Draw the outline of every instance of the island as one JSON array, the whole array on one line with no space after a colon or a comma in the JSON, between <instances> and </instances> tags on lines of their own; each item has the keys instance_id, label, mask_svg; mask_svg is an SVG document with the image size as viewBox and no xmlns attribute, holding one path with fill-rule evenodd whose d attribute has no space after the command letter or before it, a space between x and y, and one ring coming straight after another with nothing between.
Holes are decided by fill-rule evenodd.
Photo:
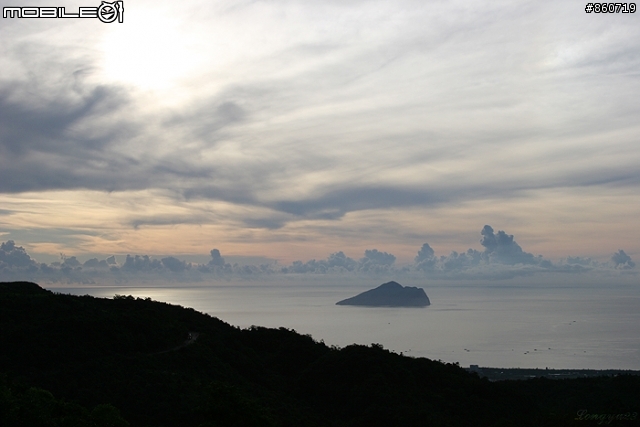
<instances>
[{"instance_id":1,"label":"island","mask_svg":"<svg viewBox=\"0 0 640 427\"><path fill-rule=\"evenodd\" d=\"M336 305L348 305L378 307L424 307L430 305L430 301L423 288L413 287L405 287L394 281L391 281L347 299L337 302Z\"/></svg>"},{"instance_id":2,"label":"island","mask_svg":"<svg viewBox=\"0 0 640 427\"><path fill-rule=\"evenodd\" d=\"M598 376L587 375L585 370L507 369L473 366L469 373L455 361L447 362L405 356L384 348L381 344L352 344L342 348L283 327L269 328L258 326L243 329L196 310L142 297L115 294L112 299L57 293L28 282L0 283L0 426L161 426L170 427L195 426L379 426L400 425L404 427L441 426L566 426L589 427L603 426L636 427L640 387L639 371L601 370Z\"/></svg>"}]
</instances>

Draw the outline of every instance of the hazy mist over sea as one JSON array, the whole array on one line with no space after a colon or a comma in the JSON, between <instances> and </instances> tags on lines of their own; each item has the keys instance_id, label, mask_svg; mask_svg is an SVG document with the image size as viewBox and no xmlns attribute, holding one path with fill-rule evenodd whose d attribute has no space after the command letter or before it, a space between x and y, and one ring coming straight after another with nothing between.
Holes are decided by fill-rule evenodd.
<instances>
[{"instance_id":1,"label":"hazy mist over sea","mask_svg":"<svg viewBox=\"0 0 640 427\"><path fill-rule=\"evenodd\" d=\"M393 254L374 249L366 250L362 258L354 259L338 251L321 260L296 261L286 266L267 259L246 259L244 264L227 262L219 250L211 249L208 262L194 262L170 256L162 258L142 255L110 256L103 259L91 258L82 262L75 256L62 255L59 261L39 263L23 248L10 241L0 246L3 279L33 280L56 292L99 296L130 295L178 304L208 313L238 327L262 326L290 328L336 346L378 343L394 351L416 357L424 357L468 365L511 367L618 369L640 369L640 350L637 327L640 322L640 287L634 261L621 249L604 262L577 256L553 262L541 255L535 256L522 249L512 236L486 225L481 231L480 250L472 249L438 256L426 242L417 252L413 262L398 266ZM391 280L425 289L432 305L425 308L356 307L334 305L339 301Z\"/></svg>"},{"instance_id":2,"label":"hazy mist over sea","mask_svg":"<svg viewBox=\"0 0 640 427\"><path fill-rule=\"evenodd\" d=\"M402 285L423 287L431 300L431 306L423 308L358 307L334 305L338 301L379 285L384 278L374 276L357 278L340 275L309 276L292 275L278 278L246 280L242 279L222 280L194 284L167 282L128 283L115 286L49 285L49 289L59 292L109 297L119 294L171 302L206 312L236 326L247 327L254 325L294 329L331 345L344 346L354 343L367 344L378 343L389 349L409 356L440 359L446 362L458 362L463 366L474 364L498 367L579 368L590 369L640 369L640 351L637 327L640 321L640 290L634 281L606 284L597 281L569 282L562 283L528 277L514 281L494 283L435 281L406 277Z\"/></svg>"}]
</instances>

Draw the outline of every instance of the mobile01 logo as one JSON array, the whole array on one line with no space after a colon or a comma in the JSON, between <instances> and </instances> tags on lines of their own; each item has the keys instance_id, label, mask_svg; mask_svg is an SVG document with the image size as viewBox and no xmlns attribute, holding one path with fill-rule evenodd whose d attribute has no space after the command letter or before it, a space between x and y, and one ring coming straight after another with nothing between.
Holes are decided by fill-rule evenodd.
<instances>
[{"instance_id":1,"label":"mobile01 logo","mask_svg":"<svg viewBox=\"0 0 640 427\"><path fill-rule=\"evenodd\" d=\"M124 6L122 0L111 2L102 1L100 7L79 7L78 13L68 13L65 7L3 7L3 18L97 18L104 23L111 23L117 21L122 24L124 20Z\"/></svg>"}]
</instances>

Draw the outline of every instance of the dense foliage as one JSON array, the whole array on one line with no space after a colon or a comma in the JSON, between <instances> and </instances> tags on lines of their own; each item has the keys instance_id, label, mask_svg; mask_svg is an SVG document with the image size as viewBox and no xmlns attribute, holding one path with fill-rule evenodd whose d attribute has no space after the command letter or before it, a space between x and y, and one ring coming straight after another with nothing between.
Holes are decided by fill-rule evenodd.
<instances>
[{"instance_id":1,"label":"dense foliage","mask_svg":"<svg viewBox=\"0 0 640 427\"><path fill-rule=\"evenodd\" d=\"M28 282L0 283L0 406L0 425L65 426L189 426L514 426L596 425L597 421L578 419L578 411L586 410L591 414L618 414L639 411L640 378L628 376L574 380L543 380L490 382L451 364L396 355L375 344L368 346L329 347L293 330L256 327L242 330L195 310L145 299L121 296L111 299L55 294ZM609 424L630 425L639 422L627 419Z\"/></svg>"}]
</instances>

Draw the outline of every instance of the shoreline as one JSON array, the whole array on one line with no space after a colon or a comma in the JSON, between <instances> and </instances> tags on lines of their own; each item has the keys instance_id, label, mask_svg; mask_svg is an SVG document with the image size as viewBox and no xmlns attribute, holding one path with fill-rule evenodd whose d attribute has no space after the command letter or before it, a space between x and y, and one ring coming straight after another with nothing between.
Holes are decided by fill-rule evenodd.
<instances>
[{"instance_id":1,"label":"shoreline","mask_svg":"<svg viewBox=\"0 0 640 427\"><path fill-rule=\"evenodd\" d=\"M640 376L640 370L604 369L560 369L538 368L507 368L481 367L477 365L473 365L464 369L471 373L476 373L482 378L486 378L490 381L517 380L525 380L534 378L563 379L588 378L606 376L612 377L620 375L633 375Z\"/></svg>"}]
</instances>

